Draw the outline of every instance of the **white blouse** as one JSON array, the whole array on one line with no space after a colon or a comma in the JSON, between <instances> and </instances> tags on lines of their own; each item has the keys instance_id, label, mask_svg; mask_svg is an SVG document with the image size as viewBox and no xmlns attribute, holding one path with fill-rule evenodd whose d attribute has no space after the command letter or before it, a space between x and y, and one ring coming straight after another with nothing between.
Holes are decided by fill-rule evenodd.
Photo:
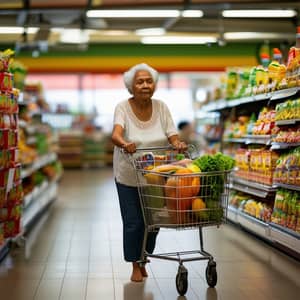
<instances>
[{"instance_id":1,"label":"white blouse","mask_svg":"<svg viewBox=\"0 0 300 300\"><path fill-rule=\"evenodd\" d=\"M166 104L159 100L152 99L152 117L147 121L140 121L133 112L128 100L122 101L116 106L114 114L114 125L117 124L121 125L124 129L124 139L127 141L134 142L138 148L144 148L158 146L168 146L168 137L178 134L177 133L176 129L169 110ZM134 170L126 154L122 153L120 148L115 146L114 151L113 164L114 174L116 181L128 186L136 186L136 178Z\"/></svg>"}]
</instances>

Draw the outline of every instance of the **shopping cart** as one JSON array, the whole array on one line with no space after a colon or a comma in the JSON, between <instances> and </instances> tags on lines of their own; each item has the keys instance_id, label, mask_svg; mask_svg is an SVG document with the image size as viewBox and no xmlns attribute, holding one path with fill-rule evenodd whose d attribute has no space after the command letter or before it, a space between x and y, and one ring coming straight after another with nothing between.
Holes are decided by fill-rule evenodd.
<instances>
[{"instance_id":1,"label":"shopping cart","mask_svg":"<svg viewBox=\"0 0 300 300\"><path fill-rule=\"evenodd\" d=\"M168 147L153 147L151 148L138 149L134 155L129 155L131 162L134 166L137 183L145 225L145 229L142 252L140 264L146 263L148 257L175 261L179 263L178 271L176 277L176 287L179 294L183 296L187 292L188 286L188 272L183 263L200 260L208 260L206 271L206 279L209 286L214 287L217 282L217 278L216 263L212 255L204 250L203 243L203 235L202 228L206 226L221 225L226 219L227 213L229 186L229 175L230 171L202 173L196 170L190 171L191 166L188 160L195 151L193 147L183 155L186 157L185 161L178 162L178 151ZM185 251L168 253L150 254L145 251L147 238L149 232L157 231L161 228L171 228L179 230L199 228L200 246L200 250Z\"/></svg>"}]
</instances>

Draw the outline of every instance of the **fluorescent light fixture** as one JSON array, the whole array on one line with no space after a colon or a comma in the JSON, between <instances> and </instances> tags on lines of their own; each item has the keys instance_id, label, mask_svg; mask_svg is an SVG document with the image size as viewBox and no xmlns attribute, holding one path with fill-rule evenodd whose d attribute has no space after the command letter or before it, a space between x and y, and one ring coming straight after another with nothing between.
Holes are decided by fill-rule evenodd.
<instances>
[{"instance_id":1,"label":"fluorescent light fixture","mask_svg":"<svg viewBox=\"0 0 300 300\"><path fill-rule=\"evenodd\" d=\"M34 34L40 29L37 27L29 27L25 29L24 27L11 26L7 27L2 27L1 25L0 30L0 34L22 34L26 30L28 34Z\"/></svg>"},{"instance_id":2,"label":"fluorescent light fixture","mask_svg":"<svg viewBox=\"0 0 300 300\"><path fill-rule=\"evenodd\" d=\"M222 13L223 17L228 18L289 18L293 17L297 15L297 12L294 10L224 10Z\"/></svg>"},{"instance_id":3,"label":"fluorescent light fixture","mask_svg":"<svg viewBox=\"0 0 300 300\"><path fill-rule=\"evenodd\" d=\"M60 37L60 41L64 43L80 44L87 43L89 40L89 35L87 31L78 29L67 29L62 32Z\"/></svg>"},{"instance_id":4,"label":"fluorescent light fixture","mask_svg":"<svg viewBox=\"0 0 300 300\"><path fill-rule=\"evenodd\" d=\"M203 11L201 10L184 10L183 12L182 10L181 16L185 18L199 18L203 17Z\"/></svg>"},{"instance_id":5,"label":"fluorescent light fixture","mask_svg":"<svg viewBox=\"0 0 300 300\"><path fill-rule=\"evenodd\" d=\"M98 33L102 35L113 36L125 36L131 34L131 32L130 31L122 30L105 30L101 31L98 31Z\"/></svg>"},{"instance_id":6,"label":"fluorescent light fixture","mask_svg":"<svg viewBox=\"0 0 300 300\"><path fill-rule=\"evenodd\" d=\"M144 44L199 44L214 43L218 40L214 37L208 36L160 36L156 37L145 37L141 38L141 42Z\"/></svg>"},{"instance_id":7,"label":"fluorescent light fixture","mask_svg":"<svg viewBox=\"0 0 300 300\"><path fill-rule=\"evenodd\" d=\"M167 31L163 28L159 28L160 27L156 28L145 28L136 30L135 33L136 35L145 36L157 36L164 35L166 32Z\"/></svg>"},{"instance_id":8,"label":"fluorescent light fixture","mask_svg":"<svg viewBox=\"0 0 300 300\"><path fill-rule=\"evenodd\" d=\"M125 10L90 10L86 12L87 17L92 18L174 18L179 17L180 13L179 10L127 10L123 9Z\"/></svg>"},{"instance_id":9,"label":"fluorescent light fixture","mask_svg":"<svg viewBox=\"0 0 300 300\"><path fill-rule=\"evenodd\" d=\"M246 40L269 39L278 39L282 38L287 37L287 34L283 33L283 34L278 33L266 32L225 32L224 35L225 40ZM295 36L293 35L292 35L293 37Z\"/></svg>"}]
</instances>

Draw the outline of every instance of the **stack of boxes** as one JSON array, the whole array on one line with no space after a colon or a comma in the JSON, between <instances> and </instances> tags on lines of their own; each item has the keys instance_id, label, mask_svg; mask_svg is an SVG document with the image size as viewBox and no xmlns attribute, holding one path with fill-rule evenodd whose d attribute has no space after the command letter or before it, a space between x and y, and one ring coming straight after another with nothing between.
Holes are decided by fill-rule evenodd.
<instances>
[{"instance_id":1,"label":"stack of boxes","mask_svg":"<svg viewBox=\"0 0 300 300\"><path fill-rule=\"evenodd\" d=\"M23 195L21 176L21 166L18 160L18 104L19 90L13 88L13 75L8 71L11 52L0 52L0 248L6 239L15 236L20 232L21 224L22 201Z\"/></svg>"}]
</instances>

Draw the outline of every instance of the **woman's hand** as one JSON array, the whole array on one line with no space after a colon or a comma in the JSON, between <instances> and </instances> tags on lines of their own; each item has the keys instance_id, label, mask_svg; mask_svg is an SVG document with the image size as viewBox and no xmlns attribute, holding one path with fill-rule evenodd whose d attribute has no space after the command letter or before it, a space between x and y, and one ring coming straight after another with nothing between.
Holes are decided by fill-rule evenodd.
<instances>
[{"instance_id":1,"label":"woman's hand","mask_svg":"<svg viewBox=\"0 0 300 300\"><path fill-rule=\"evenodd\" d=\"M127 142L129 143L124 143L122 146L122 150L123 148L125 152L130 153L135 153L136 151L136 144L132 142Z\"/></svg>"},{"instance_id":2,"label":"woman's hand","mask_svg":"<svg viewBox=\"0 0 300 300\"><path fill-rule=\"evenodd\" d=\"M185 142L177 141L171 145L177 150L182 153L183 152L187 150L188 148L187 144Z\"/></svg>"}]
</instances>

